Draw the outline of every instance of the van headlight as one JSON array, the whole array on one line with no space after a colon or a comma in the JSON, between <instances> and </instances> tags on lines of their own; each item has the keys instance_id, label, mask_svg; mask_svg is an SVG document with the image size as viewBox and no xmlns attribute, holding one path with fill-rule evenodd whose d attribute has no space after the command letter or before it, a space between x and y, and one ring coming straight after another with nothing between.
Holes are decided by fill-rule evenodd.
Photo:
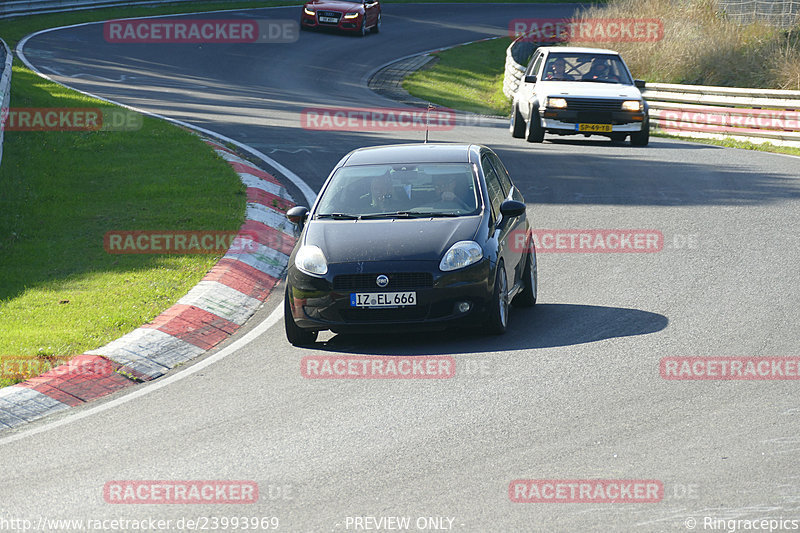
<instances>
[{"instance_id":1,"label":"van headlight","mask_svg":"<svg viewBox=\"0 0 800 533\"><path fill-rule=\"evenodd\" d=\"M445 272L460 269L468 266L480 261L483 257L482 249L479 244L473 241L459 241L452 245L448 251L444 255L439 266L440 270Z\"/></svg>"},{"instance_id":2,"label":"van headlight","mask_svg":"<svg viewBox=\"0 0 800 533\"><path fill-rule=\"evenodd\" d=\"M562 98L548 97L547 102L547 107L551 108L562 109L567 108L567 103L566 99Z\"/></svg>"},{"instance_id":3,"label":"van headlight","mask_svg":"<svg viewBox=\"0 0 800 533\"><path fill-rule=\"evenodd\" d=\"M622 102L621 107L623 111L636 112L642 111L643 107L642 101L638 100L630 100Z\"/></svg>"},{"instance_id":4,"label":"van headlight","mask_svg":"<svg viewBox=\"0 0 800 533\"><path fill-rule=\"evenodd\" d=\"M295 266L304 273L321 276L326 274L328 270L327 262L323 252L320 248L314 245L303 245L298 251L295 257Z\"/></svg>"}]
</instances>

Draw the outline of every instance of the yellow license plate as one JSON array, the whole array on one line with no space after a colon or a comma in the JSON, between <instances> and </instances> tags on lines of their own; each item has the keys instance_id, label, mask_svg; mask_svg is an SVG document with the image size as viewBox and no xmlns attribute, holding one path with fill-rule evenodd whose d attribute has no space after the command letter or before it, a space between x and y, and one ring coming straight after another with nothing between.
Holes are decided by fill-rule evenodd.
<instances>
[{"instance_id":1,"label":"yellow license plate","mask_svg":"<svg viewBox=\"0 0 800 533\"><path fill-rule=\"evenodd\" d=\"M612 124L587 124L583 123L577 125L577 131L582 132L612 132Z\"/></svg>"}]
</instances>

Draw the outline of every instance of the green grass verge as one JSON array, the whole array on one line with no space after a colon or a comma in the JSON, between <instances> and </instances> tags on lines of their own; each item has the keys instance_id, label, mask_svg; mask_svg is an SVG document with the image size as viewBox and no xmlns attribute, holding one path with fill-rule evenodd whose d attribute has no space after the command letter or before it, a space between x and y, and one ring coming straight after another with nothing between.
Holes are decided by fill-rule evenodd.
<instances>
[{"instance_id":1,"label":"green grass verge","mask_svg":"<svg viewBox=\"0 0 800 533\"><path fill-rule=\"evenodd\" d=\"M651 136L676 139L724 147L766 152L788 154L786 155L800 156L800 148L789 147L787 146L775 145L769 142L761 143L755 143L731 138L721 139L713 139L691 138L680 136L667 134L659 131L651 132Z\"/></svg>"},{"instance_id":2,"label":"green grass verge","mask_svg":"<svg viewBox=\"0 0 800 533\"><path fill-rule=\"evenodd\" d=\"M103 235L110 230L237 230L243 221L246 202L244 187L233 170L194 134L160 120L144 117L140 132L93 131L89 132L6 132L0 180L0 358L13 359L23 355L64 359L101 346L149 321L184 295L217 261L220 255L110 255L103 248ZM90 107L104 104L42 79L23 67L13 67L11 107ZM29 376L0 376L0 385L6 385Z\"/></svg>"},{"instance_id":3,"label":"green grass verge","mask_svg":"<svg viewBox=\"0 0 800 533\"><path fill-rule=\"evenodd\" d=\"M502 92L503 82L503 72L506 50L511 42L511 38L498 38L457 47L432 54L439 60L432 67L415 72L404 80L403 87L412 95L448 108L492 115L510 115L511 103Z\"/></svg>"}]
</instances>

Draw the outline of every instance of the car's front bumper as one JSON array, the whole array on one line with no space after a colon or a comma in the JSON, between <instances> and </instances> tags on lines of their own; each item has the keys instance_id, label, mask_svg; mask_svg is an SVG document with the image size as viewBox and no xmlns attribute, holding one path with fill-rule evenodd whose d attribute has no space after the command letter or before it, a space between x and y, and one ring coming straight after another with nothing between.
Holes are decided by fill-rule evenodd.
<instances>
[{"instance_id":1,"label":"car's front bumper","mask_svg":"<svg viewBox=\"0 0 800 533\"><path fill-rule=\"evenodd\" d=\"M304 13L301 18L301 25L306 28L313 29L326 29L334 31L351 32L356 32L360 31L362 23L363 15L359 15L357 18L349 19L345 19L343 13L337 23L323 23L319 22L316 15L312 16Z\"/></svg>"},{"instance_id":2,"label":"car's front bumper","mask_svg":"<svg viewBox=\"0 0 800 533\"><path fill-rule=\"evenodd\" d=\"M438 262L424 261L331 264L326 277L316 277L305 274L292 265L287 276L291 310L297 326L306 329L342 331L374 330L378 328L396 329L443 329L449 326L480 321L483 313L491 299L493 287L489 287L491 265L487 258L469 267L448 273L439 271ZM388 292L403 292L416 291L417 305L392 308L358 308L351 305L351 293ZM381 273L390 277L390 285L381 289L373 282ZM457 307L460 302L470 302L470 310L461 313Z\"/></svg>"},{"instance_id":3,"label":"car's front bumper","mask_svg":"<svg viewBox=\"0 0 800 533\"><path fill-rule=\"evenodd\" d=\"M604 134L604 132L586 131L579 131L579 124L611 124L611 132L638 132L643 130L643 124L647 123L645 112L625 112L621 111L607 112L578 111L558 110L547 108L541 112L542 127L548 132L568 134Z\"/></svg>"}]
</instances>

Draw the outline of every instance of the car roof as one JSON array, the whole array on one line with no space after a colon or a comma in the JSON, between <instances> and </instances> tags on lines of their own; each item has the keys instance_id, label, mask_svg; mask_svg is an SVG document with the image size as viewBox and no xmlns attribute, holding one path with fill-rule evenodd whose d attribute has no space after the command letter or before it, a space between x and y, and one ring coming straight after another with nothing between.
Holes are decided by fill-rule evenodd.
<instances>
[{"instance_id":1,"label":"car roof","mask_svg":"<svg viewBox=\"0 0 800 533\"><path fill-rule=\"evenodd\" d=\"M594 53L601 54L609 54L620 55L617 51L599 48L579 47L540 47L539 50L552 53L556 52L560 53L581 54L590 54Z\"/></svg>"},{"instance_id":2,"label":"car roof","mask_svg":"<svg viewBox=\"0 0 800 533\"><path fill-rule=\"evenodd\" d=\"M413 143L359 148L350 153L341 166L380 164L423 163L460 162L470 163L470 152L480 146L469 144L437 143Z\"/></svg>"}]
</instances>

